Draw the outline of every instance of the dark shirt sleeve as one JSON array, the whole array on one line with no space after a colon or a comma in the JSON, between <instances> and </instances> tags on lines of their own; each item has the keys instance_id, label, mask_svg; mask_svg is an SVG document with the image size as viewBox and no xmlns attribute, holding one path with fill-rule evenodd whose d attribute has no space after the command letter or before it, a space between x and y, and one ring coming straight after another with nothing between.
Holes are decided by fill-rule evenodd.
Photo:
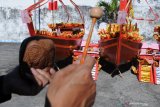
<instances>
[{"instance_id":1,"label":"dark shirt sleeve","mask_svg":"<svg viewBox=\"0 0 160 107\"><path fill-rule=\"evenodd\" d=\"M64 59L57 62L56 63L57 65L60 69L65 67L71 64L72 64L73 58L71 54L70 56Z\"/></svg>"},{"instance_id":2,"label":"dark shirt sleeve","mask_svg":"<svg viewBox=\"0 0 160 107\"><path fill-rule=\"evenodd\" d=\"M11 94L7 94L7 95L4 94L4 90L3 85L4 87L4 81L3 83L4 76L0 76L0 103L2 103L11 99Z\"/></svg>"}]
</instances>

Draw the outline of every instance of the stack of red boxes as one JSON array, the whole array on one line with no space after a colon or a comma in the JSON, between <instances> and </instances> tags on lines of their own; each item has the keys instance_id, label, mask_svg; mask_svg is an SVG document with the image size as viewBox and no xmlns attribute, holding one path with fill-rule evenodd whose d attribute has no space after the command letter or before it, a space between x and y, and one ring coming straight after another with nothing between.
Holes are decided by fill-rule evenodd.
<instances>
[{"instance_id":1,"label":"stack of red boxes","mask_svg":"<svg viewBox=\"0 0 160 107\"><path fill-rule=\"evenodd\" d=\"M160 65L159 67L160 63L159 65L160 58L160 54L158 54L159 52L159 48L158 44L151 44L143 43L141 51L139 57L139 62L140 60L138 71L138 77L139 81L143 82L147 82L155 84L159 84L160 82Z\"/></svg>"}]
</instances>

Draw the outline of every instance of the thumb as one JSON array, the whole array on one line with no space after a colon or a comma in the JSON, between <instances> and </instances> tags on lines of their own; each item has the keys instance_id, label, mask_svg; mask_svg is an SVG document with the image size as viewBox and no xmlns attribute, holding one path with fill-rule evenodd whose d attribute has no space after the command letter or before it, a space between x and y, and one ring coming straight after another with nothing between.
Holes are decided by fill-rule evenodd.
<instances>
[{"instance_id":1,"label":"thumb","mask_svg":"<svg viewBox=\"0 0 160 107\"><path fill-rule=\"evenodd\" d=\"M50 75L51 73L51 78L53 78L56 72L52 67L49 71Z\"/></svg>"}]
</instances>

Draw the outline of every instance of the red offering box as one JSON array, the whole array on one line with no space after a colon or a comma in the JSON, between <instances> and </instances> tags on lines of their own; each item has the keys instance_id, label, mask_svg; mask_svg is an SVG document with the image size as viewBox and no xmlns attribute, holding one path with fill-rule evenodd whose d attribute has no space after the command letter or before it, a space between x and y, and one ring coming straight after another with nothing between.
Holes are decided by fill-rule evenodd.
<instances>
[{"instance_id":1,"label":"red offering box","mask_svg":"<svg viewBox=\"0 0 160 107\"><path fill-rule=\"evenodd\" d=\"M152 65L141 65L140 63L138 71L138 77L139 81L143 82L147 82L152 83L154 84L154 80L153 73Z\"/></svg>"},{"instance_id":2,"label":"red offering box","mask_svg":"<svg viewBox=\"0 0 160 107\"><path fill-rule=\"evenodd\" d=\"M107 60L112 62L115 63L117 62L116 58L117 54L118 38L114 38L112 39L107 40L103 39L105 40L100 40L99 42L100 52L100 56L106 59Z\"/></svg>"},{"instance_id":3,"label":"red offering box","mask_svg":"<svg viewBox=\"0 0 160 107\"><path fill-rule=\"evenodd\" d=\"M58 38L52 38L53 42L54 41L56 49L56 61L62 60L70 56L71 54L72 56L73 50L78 49L79 49L80 46L82 41L82 38L72 39Z\"/></svg>"},{"instance_id":4,"label":"red offering box","mask_svg":"<svg viewBox=\"0 0 160 107\"><path fill-rule=\"evenodd\" d=\"M36 31L36 35L42 36L50 38L54 41L56 49L56 58L55 56L56 60L55 58L56 61L62 60L73 54L73 50L78 49L79 49L80 45L81 45L83 34L84 36L84 31L79 31L78 33L74 34L73 33L72 29L69 29L71 30L65 32L59 33L55 31L51 31L53 32L46 30ZM48 26L52 29L54 29L58 27L56 26L61 26L65 25L69 26L70 25L79 26L84 24L73 23L75 24L65 24L59 23L61 24L49 24Z\"/></svg>"},{"instance_id":5,"label":"red offering box","mask_svg":"<svg viewBox=\"0 0 160 107\"><path fill-rule=\"evenodd\" d=\"M99 41L100 51L100 56L105 58L107 60L112 62L113 63L117 64L117 65L126 63L128 62L133 58L137 56L139 52L142 45L142 43L140 42L136 42L125 39L118 37L119 38L115 38L107 40L103 39L105 40L101 40Z\"/></svg>"},{"instance_id":6,"label":"red offering box","mask_svg":"<svg viewBox=\"0 0 160 107\"><path fill-rule=\"evenodd\" d=\"M149 53L153 51L149 48L150 49L143 49L145 48L141 49L141 52L139 56L140 60L139 66L138 69L138 77L139 81L144 82L146 82L154 84L155 83L154 74L154 68L153 70L154 64L154 55L155 54Z\"/></svg>"},{"instance_id":7,"label":"red offering box","mask_svg":"<svg viewBox=\"0 0 160 107\"><path fill-rule=\"evenodd\" d=\"M121 48L120 59L121 57L120 62L120 63L124 63L128 61L132 60L132 58L136 57L138 55L141 48L142 44L141 42L136 42L125 39L122 39Z\"/></svg>"},{"instance_id":8,"label":"red offering box","mask_svg":"<svg viewBox=\"0 0 160 107\"><path fill-rule=\"evenodd\" d=\"M154 76L153 67L153 55L151 54L147 54L141 53L139 57L141 60L139 64L138 71L138 77L139 81L143 82L147 82L155 84L154 83L154 78L153 74Z\"/></svg>"},{"instance_id":9,"label":"red offering box","mask_svg":"<svg viewBox=\"0 0 160 107\"><path fill-rule=\"evenodd\" d=\"M159 47L158 44L152 43L151 44L143 43L143 44L139 57L141 61L140 61L138 73L139 75L138 74L139 81L146 82L148 82L156 84L160 83L158 80L159 80L159 65L160 55L156 53L160 52L159 51ZM147 79L148 77L148 80L142 77L145 77L145 75ZM149 73L148 74L148 75L145 74Z\"/></svg>"},{"instance_id":10,"label":"red offering box","mask_svg":"<svg viewBox=\"0 0 160 107\"><path fill-rule=\"evenodd\" d=\"M53 36L43 35L39 35L42 36L48 37L50 38L54 41L56 50L55 49L56 53L55 51L56 54L55 61L59 61L64 59L68 57L73 54L73 50L78 49L80 48L82 40L82 37L78 38L67 38L59 36Z\"/></svg>"}]
</instances>

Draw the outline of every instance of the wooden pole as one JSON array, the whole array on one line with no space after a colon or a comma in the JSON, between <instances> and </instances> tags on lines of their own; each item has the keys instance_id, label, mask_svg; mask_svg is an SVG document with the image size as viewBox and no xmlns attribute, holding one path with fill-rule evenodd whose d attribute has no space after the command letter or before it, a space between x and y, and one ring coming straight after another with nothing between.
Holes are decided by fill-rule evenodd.
<instances>
[{"instance_id":1,"label":"wooden pole","mask_svg":"<svg viewBox=\"0 0 160 107\"><path fill-rule=\"evenodd\" d=\"M95 24L97 20L97 18L92 18L92 22L90 30L88 36L86 43L86 45L83 53L82 56L80 63L81 64L83 64L85 60L87 53L88 49L91 39L94 27Z\"/></svg>"}]
</instances>

